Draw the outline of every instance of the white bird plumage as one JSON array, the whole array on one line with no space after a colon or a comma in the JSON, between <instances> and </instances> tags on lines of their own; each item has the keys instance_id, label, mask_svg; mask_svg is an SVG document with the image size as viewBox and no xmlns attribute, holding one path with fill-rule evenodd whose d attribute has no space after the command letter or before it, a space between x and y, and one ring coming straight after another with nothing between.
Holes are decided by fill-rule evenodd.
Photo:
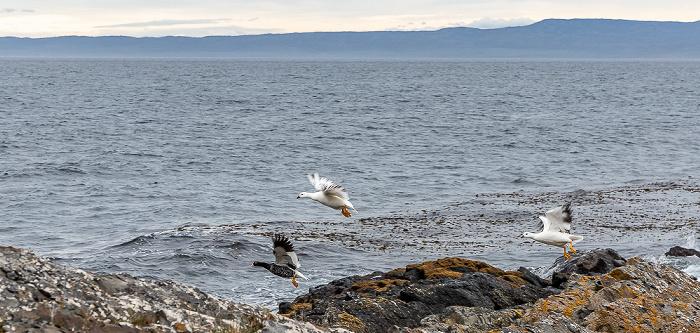
<instances>
[{"instance_id":1,"label":"white bird plumage","mask_svg":"<svg viewBox=\"0 0 700 333\"><path fill-rule=\"evenodd\" d=\"M566 248L568 246L572 253L576 253L572 245L577 242L582 240L584 236L575 235L571 235L570 232L572 217L572 211L569 202L545 212L545 216L539 216L542 223L542 231L538 233L525 232L523 236L545 244L556 246L564 249L564 255L568 260L571 256L567 253Z\"/></svg>"},{"instance_id":2,"label":"white bird plumage","mask_svg":"<svg viewBox=\"0 0 700 333\"><path fill-rule=\"evenodd\" d=\"M313 174L308 174L308 179L317 191L318 192L301 192L297 198L308 198L317 201L324 205L341 211L344 216L349 217L352 215L348 212L348 209L358 212L357 211L349 200L349 196L344 188L328 179L324 177L320 177L317 172Z\"/></svg>"}]
</instances>

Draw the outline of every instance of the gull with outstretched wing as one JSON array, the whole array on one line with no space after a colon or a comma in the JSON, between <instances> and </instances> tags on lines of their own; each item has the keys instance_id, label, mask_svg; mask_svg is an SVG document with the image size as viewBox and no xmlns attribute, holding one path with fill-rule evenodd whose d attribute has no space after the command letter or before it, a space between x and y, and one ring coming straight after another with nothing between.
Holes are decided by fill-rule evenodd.
<instances>
[{"instance_id":1,"label":"gull with outstretched wing","mask_svg":"<svg viewBox=\"0 0 700 333\"><path fill-rule=\"evenodd\" d=\"M297 270L300 265L292 244L290 240L284 235L275 234L272 239L273 243L273 253L275 257L275 263L269 263L256 261L250 266L260 266L265 268L272 273L278 276L292 279L292 284L297 287L296 277L299 277L308 280L304 275Z\"/></svg>"},{"instance_id":2,"label":"gull with outstretched wing","mask_svg":"<svg viewBox=\"0 0 700 333\"><path fill-rule=\"evenodd\" d=\"M523 237L534 239L536 241L555 246L564 248L564 255L568 260L571 256L567 253L566 248L568 246L572 253L577 254L572 245L577 242L583 239L583 236L575 235L570 234L572 215L572 211L569 202L545 212L545 216L539 216L542 227L542 231L538 233L524 232Z\"/></svg>"},{"instance_id":3,"label":"gull with outstretched wing","mask_svg":"<svg viewBox=\"0 0 700 333\"><path fill-rule=\"evenodd\" d=\"M303 198L309 198L334 209L341 210L342 214L347 217L352 216L348 211L348 209L358 212L357 211L349 200L349 196L344 188L328 179L320 176L316 173L308 175L308 179L318 192L301 192L296 199Z\"/></svg>"}]
</instances>

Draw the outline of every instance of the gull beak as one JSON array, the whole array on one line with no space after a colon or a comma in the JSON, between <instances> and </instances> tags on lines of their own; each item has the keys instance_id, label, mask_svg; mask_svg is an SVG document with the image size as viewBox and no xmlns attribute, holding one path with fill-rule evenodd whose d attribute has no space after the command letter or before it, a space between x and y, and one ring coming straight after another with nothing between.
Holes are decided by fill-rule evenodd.
<instances>
[{"instance_id":1,"label":"gull beak","mask_svg":"<svg viewBox=\"0 0 700 333\"><path fill-rule=\"evenodd\" d=\"M301 196L297 196L297 199L301 198L299 197Z\"/></svg>"}]
</instances>

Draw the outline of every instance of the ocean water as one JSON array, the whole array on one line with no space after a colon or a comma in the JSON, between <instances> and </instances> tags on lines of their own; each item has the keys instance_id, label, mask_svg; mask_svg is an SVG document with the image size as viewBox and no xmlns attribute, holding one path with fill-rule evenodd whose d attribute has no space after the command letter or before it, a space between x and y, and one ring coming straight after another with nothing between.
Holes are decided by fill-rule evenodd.
<instances>
[{"instance_id":1,"label":"ocean water","mask_svg":"<svg viewBox=\"0 0 700 333\"><path fill-rule=\"evenodd\" d=\"M144 278L177 280L231 300L258 303L272 308L332 279L455 255L481 260L505 269L547 266L561 250L520 240L522 231L536 231L536 216L566 200L573 200L586 239L579 245L582 249L611 246L627 256L639 255L698 274L698 262L692 259L667 260L662 252L674 245L696 247L700 200L696 178L700 173L700 62L612 61L305 60L145 59L0 59L0 245L28 249L72 266L103 273L125 272ZM289 235L295 242L304 274L311 278L299 287L249 265L255 260L272 261L270 235L277 232ZM315 202L295 199L299 192L313 190L305 175L315 171L345 187L359 212L348 218ZM606 202L594 201L591 193L610 196ZM646 198L644 202L634 201L630 192Z\"/></svg>"}]
</instances>

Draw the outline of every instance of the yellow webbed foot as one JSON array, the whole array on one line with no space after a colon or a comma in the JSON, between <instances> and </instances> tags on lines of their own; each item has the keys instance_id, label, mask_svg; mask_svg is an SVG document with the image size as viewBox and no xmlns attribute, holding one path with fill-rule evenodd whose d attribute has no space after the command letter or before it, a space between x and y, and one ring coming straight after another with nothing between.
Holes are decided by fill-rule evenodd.
<instances>
[{"instance_id":1,"label":"yellow webbed foot","mask_svg":"<svg viewBox=\"0 0 700 333\"><path fill-rule=\"evenodd\" d=\"M295 279L296 279L296 275L294 275L292 279L292 284L296 287L294 288L298 287L298 284Z\"/></svg>"},{"instance_id":2,"label":"yellow webbed foot","mask_svg":"<svg viewBox=\"0 0 700 333\"><path fill-rule=\"evenodd\" d=\"M348 212L347 207L348 206L344 206L341 212L342 212L342 214L346 217L351 217L351 214Z\"/></svg>"},{"instance_id":3,"label":"yellow webbed foot","mask_svg":"<svg viewBox=\"0 0 700 333\"><path fill-rule=\"evenodd\" d=\"M568 244L570 249L572 253L576 254L578 252L572 247L572 243L570 243Z\"/></svg>"},{"instance_id":4,"label":"yellow webbed foot","mask_svg":"<svg viewBox=\"0 0 700 333\"><path fill-rule=\"evenodd\" d=\"M570 255L566 252L564 252L564 255L568 261L569 260L571 259Z\"/></svg>"}]
</instances>

